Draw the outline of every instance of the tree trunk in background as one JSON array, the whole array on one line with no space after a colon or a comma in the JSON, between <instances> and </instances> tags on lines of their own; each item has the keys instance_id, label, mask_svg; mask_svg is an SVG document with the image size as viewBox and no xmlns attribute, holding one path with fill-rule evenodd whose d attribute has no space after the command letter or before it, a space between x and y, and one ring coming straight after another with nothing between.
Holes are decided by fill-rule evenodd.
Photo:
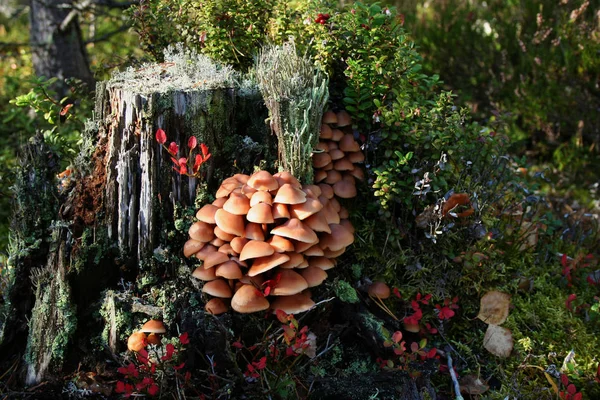
<instances>
[{"instance_id":1,"label":"tree trunk in background","mask_svg":"<svg viewBox=\"0 0 600 400\"><path fill-rule=\"evenodd\" d=\"M88 84L91 91L94 87L94 79L90 70L80 27L76 16L71 15L73 0L31 0L30 21L30 39L32 46L32 60L37 76L56 77L61 79L70 78L77 78Z\"/></svg>"}]
</instances>

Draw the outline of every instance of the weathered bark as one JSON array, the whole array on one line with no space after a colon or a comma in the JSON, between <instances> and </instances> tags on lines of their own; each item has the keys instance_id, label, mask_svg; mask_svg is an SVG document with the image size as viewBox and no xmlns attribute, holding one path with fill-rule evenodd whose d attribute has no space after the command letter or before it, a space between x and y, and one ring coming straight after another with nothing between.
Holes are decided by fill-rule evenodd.
<instances>
[{"instance_id":1,"label":"weathered bark","mask_svg":"<svg viewBox=\"0 0 600 400\"><path fill-rule=\"evenodd\" d=\"M94 79L90 69L85 47L76 14L71 14L73 2L72 0L31 0L30 9L30 39L32 47L32 60L37 76L56 77L61 79L72 78L77 78L88 84L88 88L93 88Z\"/></svg>"}]
</instances>

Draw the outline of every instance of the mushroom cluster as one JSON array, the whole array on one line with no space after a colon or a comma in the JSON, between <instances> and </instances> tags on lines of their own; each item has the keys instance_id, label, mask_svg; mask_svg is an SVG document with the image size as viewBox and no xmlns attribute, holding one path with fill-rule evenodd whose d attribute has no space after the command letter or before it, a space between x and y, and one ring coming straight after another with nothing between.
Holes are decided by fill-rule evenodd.
<instances>
[{"instance_id":1,"label":"mushroom cluster","mask_svg":"<svg viewBox=\"0 0 600 400\"><path fill-rule=\"evenodd\" d=\"M239 313L250 313L270 309L280 309L288 313L296 313L306 311L314 305L307 289L321 284L327 277L327 270L335 267L335 260L354 240L354 230L348 219L348 213L334 196L335 189L327 183L302 186L296 178L287 171L272 175L266 171L258 171L251 176L238 174L224 180L217 192L215 201L202 207L196 214L197 221L189 229L190 239L184 244L184 256L201 259L204 263L194 271L192 275L205 282L202 291L214 297L206 305L206 310L214 314L224 313L228 309L222 299L231 299L231 307Z\"/></svg>"},{"instance_id":2,"label":"mushroom cluster","mask_svg":"<svg viewBox=\"0 0 600 400\"><path fill-rule=\"evenodd\" d=\"M342 198L354 198L357 193L354 179L364 180L364 170L355 164L363 162L365 158L359 144L355 139L352 131L350 114L343 110L337 113L330 111L324 112L320 133L319 142L317 146L317 151L313 154L314 180L317 183L323 182L332 186L336 196Z\"/></svg>"},{"instance_id":3,"label":"mushroom cluster","mask_svg":"<svg viewBox=\"0 0 600 400\"><path fill-rule=\"evenodd\" d=\"M166 330L164 325L161 321L152 319L145 323L140 330L132 333L128 339L128 350L138 352L145 348L149 344L160 344L161 340L161 334L165 334Z\"/></svg>"}]
</instances>

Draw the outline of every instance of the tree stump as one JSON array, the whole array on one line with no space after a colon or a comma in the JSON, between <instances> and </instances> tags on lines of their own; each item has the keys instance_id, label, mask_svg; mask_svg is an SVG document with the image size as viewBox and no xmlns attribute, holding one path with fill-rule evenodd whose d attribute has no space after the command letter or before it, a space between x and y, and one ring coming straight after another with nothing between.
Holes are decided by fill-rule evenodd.
<instances>
[{"instance_id":1,"label":"tree stump","mask_svg":"<svg viewBox=\"0 0 600 400\"><path fill-rule=\"evenodd\" d=\"M56 217L56 233L46 246L45 265L38 270L27 284L35 296L35 305L24 312L31 313L26 353L27 384L39 383L50 371L59 371L74 330L89 336L98 333L84 332L76 322L91 314L90 307L99 307L102 292L117 285L119 278L134 279L142 273L158 283L166 272L155 268L157 255L174 241L167 233L175 230L177 209L194 209L195 203L209 200L219 180L233 172L250 172L255 160L267 159L276 152L267 148L271 142L265 122L267 113L257 88L245 83L239 84L239 76L228 67L217 65L206 57L183 52L180 47L166 54L164 63L148 65L116 74L110 81L97 85L96 116L86 131L82 150L76 161L73 188L67 185L62 194L64 203ZM173 169L172 157L155 138L158 128L165 130L169 141L179 144L178 157L189 157L188 139L193 136L208 146L212 156L201 179L181 175ZM110 326L109 345L113 352L117 350L118 325ZM149 305L136 312L163 312L162 308ZM23 267L26 275L31 274L31 266Z\"/></svg>"}]
</instances>

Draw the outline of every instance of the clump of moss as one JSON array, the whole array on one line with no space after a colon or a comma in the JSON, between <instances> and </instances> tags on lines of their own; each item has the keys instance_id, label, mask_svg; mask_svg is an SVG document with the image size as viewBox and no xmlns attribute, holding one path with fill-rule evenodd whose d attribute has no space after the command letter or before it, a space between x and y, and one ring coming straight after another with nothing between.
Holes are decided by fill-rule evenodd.
<instances>
[{"instance_id":1,"label":"clump of moss","mask_svg":"<svg viewBox=\"0 0 600 400\"><path fill-rule=\"evenodd\" d=\"M352 303L357 303L359 300L356 290L347 282L341 279L338 279L333 282L333 287L337 297L343 302Z\"/></svg>"}]
</instances>

